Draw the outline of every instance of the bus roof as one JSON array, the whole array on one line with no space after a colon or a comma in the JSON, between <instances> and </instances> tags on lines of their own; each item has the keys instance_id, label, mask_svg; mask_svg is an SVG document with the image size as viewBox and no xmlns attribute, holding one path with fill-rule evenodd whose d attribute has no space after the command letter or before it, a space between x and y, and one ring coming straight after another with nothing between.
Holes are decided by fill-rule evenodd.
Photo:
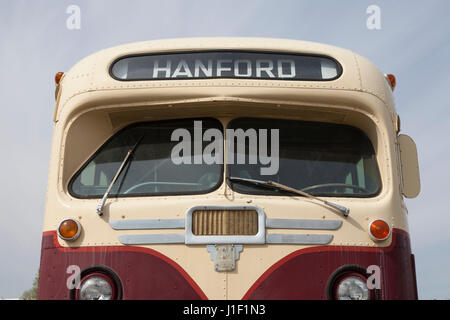
<instances>
[{"instance_id":1,"label":"bus roof","mask_svg":"<svg viewBox=\"0 0 450 320\"><path fill-rule=\"evenodd\" d=\"M57 121L59 115L67 102L76 96L95 91L102 91L106 94L112 90L139 88L141 89L186 87L187 83L197 82L192 88L213 87L256 87L293 88L343 90L366 93L374 96L382 101L394 122L396 115L394 105L392 91L385 78L384 74L372 63L365 58L349 50L333 46L312 42L293 40L265 38L184 38L180 39L157 40L138 42L114 47L97 52L85 58L75 65L69 72L65 73L61 81L62 90L58 94L54 120ZM167 53L197 51L206 51L208 50L229 50L256 51L276 53L296 53L328 56L339 62L343 71L341 76L336 79L328 81L303 81L243 79L224 79L166 80L120 81L112 77L109 71L112 64L120 57L150 53ZM199 92L199 97L205 97Z\"/></svg>"}]
</instances>

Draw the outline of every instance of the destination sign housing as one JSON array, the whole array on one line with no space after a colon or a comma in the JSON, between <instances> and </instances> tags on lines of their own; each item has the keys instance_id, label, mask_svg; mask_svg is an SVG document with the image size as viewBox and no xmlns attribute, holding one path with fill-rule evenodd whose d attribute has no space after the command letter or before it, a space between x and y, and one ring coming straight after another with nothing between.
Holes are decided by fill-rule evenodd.
<instances>
[{"instance_id":1,"label":"destination sign housing","mask_svg":"<svg viewBox=\"0 0 450 320\"><path fill-rule=\"evenodd\" d=\"M333 59L324 56L278 53L230 51L206 51L204 52L193 52L126 56L115 61L112 66L110 72L113 77L118 80L169 80L223 78L259 79L282 80L306 80L319 81L336 79L342 72L341 66Z\"/></svg>"}]
</instances>

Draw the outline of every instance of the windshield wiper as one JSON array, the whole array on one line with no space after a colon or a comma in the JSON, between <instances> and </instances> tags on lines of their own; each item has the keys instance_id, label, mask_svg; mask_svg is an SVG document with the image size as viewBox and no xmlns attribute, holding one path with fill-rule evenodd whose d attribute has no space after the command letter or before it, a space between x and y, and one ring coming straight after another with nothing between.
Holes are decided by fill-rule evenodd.
<instances>
[{"instance_id":1,"label":"windshield wiper","mask_svg":"<svg viewBox=\"0 0 450 320\"><path fill-rule=\"evenodd\" d=\"M266 181L250 179L237 177L227 177L228 180L238 182L248 183L254 185L266 187L271 189L275 188L279 189L300 195L315 200L319 201L339 211L346 217L350 214L350 209L332 202L316 197L308 193L292 188L282 184L271 181Z\"/></svg>"},{"instance_id":2,"label":"windshield wiper","mask_svg":"<svg viewBox=\"0 0 450 320\"><path fill-rule=\"evenodd\" d=\"M144 136L142 136L135 144L134 146L129 149L119 168L116 173L101 200L97 206L96 210L99 216L103 216L103 208L111 190L117 179L130 158L130 157L134 152L142 140Z\"/></svg>"}]
</instances>

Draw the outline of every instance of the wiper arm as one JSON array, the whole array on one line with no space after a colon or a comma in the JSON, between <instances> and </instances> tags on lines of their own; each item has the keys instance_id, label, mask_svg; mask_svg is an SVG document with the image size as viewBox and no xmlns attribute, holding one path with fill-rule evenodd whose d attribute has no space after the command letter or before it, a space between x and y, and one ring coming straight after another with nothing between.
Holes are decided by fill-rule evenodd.
<instances>
[{"instance_id":1,"label":"wiper arm","mask_svg":"<svg viewBox=\"0 0 450 320\"><path fill-rule=\"evenodd\" d=\"M143 139L143 135L135 144L132 148L129 149L119 168L116 173L101 200L97 206L96 210L99 216L103 216L103 208L111 190L116 181L123 169L127 163L131 155L133 154L137 147Z\"/></svg>"},{"instance_id":2,"label":"wiper arm","mask_svg":"<svg viewBox=\"0 0 450 320\"><path fill-rule=\"evenodd\" d=\"M292 188L282 184L271 181L266 181L250 179L237 177L227 177L228 180L232 181L248 183L255 185L267 187L272 188L276 188L293 193L315 200L319 201L339 211L346 217L350 214L350 209L332 202L316 197L308 193Z\"/></svg>"}]
</instances>

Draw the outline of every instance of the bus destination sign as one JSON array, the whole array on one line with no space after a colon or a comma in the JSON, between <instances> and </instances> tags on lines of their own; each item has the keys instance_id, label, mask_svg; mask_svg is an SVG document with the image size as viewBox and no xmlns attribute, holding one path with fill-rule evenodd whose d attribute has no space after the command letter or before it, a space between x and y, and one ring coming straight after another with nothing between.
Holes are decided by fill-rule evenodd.
<instances>
[{"instance_id":1,"label":"bus destination sign","mask_svg":"<svg viewBox=\"0 0 450 320\"><path fill-rule=\"evenodd\" d=\"M203 52L193 52L126 56L115 61L110 70L111 76L118 80L165 80L198 79L230 78L280 80L305 80L314 81L333 80L340 76L342 70L340 65L333 59L323 56L283 53L250 52L234 51L207 51Z\"/></svg>"}]
</instances>

